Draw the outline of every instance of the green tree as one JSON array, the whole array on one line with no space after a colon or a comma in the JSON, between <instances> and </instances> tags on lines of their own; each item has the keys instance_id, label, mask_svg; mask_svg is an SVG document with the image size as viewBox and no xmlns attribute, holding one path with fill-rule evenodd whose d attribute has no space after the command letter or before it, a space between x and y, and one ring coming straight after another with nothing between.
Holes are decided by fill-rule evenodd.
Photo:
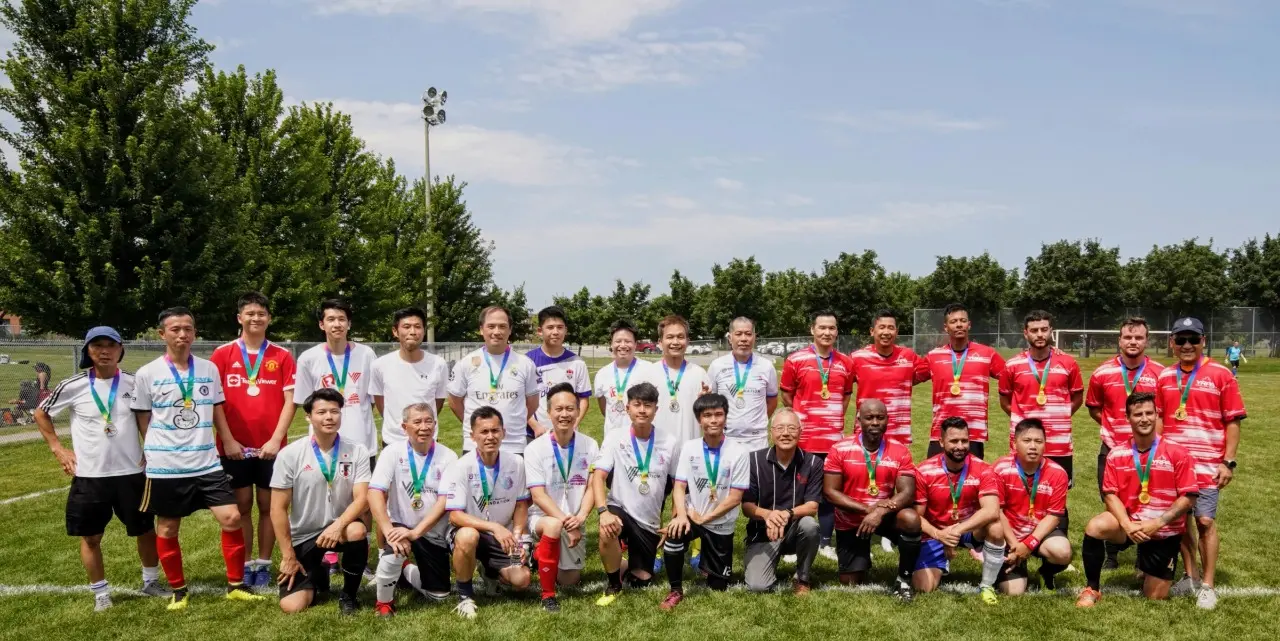
<instances>
[{"instance_id":1,"label":"green tree","mask_svg":"<svg viewBox=\"0 0 1280 641\"><path fill-rule=\"evenodd\" d=\"M492 288L489 297L492 305L500 305L508 310L512 320L511 342L529 342L535 339L534 332L534 324L531 319L523 283L508 292L496 286Z\"/></svg>"},{"instance_id":2,"label":"green tree","mask_svg":"<svg viewBox=\"0 0 1280 641\"><path fill-rule=\"evenodd\" d=\"M935 270L921 281L919 291L919 306L929 308L941 308L952 303L961 302L969 308L974 316L983 315L990 316L1012 301L1009 295L1017 289L1017 271L1007 270L985 252L979 256L968 257L938 256Z\"/></svg>"},{"instance_id":3,"label":"green tree","mask_svg":"<svg viewBox=\"0 0 1280 641\"><path fill-rule=\"evenodd\" d=\"M1228 275L1231 286L1232 302L1237 305L1262 307L1273 311L1280 310L1280 235L1273 237L1268 233L1260 243L1255 237L1244 243L1240 248L1229 250Z\"/></svg>"},{"instance_id":4,"label":"green tree","mask_svg":"<svg viewBox=\"0 0 1280 641\"><path fill-rule=\"evenodd\" d=\"M908 274L900 272L894 272L886 275L882 288L882 305L898 314L898 330L901 335L913 334L914 329L914 311L919 305L920 282Z\"/></svg>"},{"instance_id":5,"label":"green tree","mask_svg":"<svg viewBox=\"0 0 1280 641\"><path fill-rule=\"evenodd\" d=\"M432 189L432 209L430 222L438 247L432 258L435 266L436 338L440 341L454 341L474 339L478 336L478 314L488 304L493 281L492 260L493 243L483 239L480 229L472 222L471 215L462 196L466 183L457 181L451 176L445 180L434 182Z\"/></svg>"},{"instance_id":6,"label":"green tree","mask_svg":"<svg viewBox=\"0 0 1280 641\"><path fill-rule=\"evenodd\" d=\"M871 317L883 299L883 288L886 275L875 251L867 250L860 254L841 253L834 261L823 261L822 271L813 277L809 291L810 298L808 307L810 311L829 310L835 314L842 334L858 333L865 334L871 323Z\"/></svg>"},{"instance_id":7,"label":"green tree","mask_svg":"<svg viewBox=\"0 0 1280 641\"><path fill-rule=\"evenodd\" d=\"M636 326L641 338L655 338L657 320L647 316L651 287L638 281L627 287L619 278L611 295L604 300L603 315L597 319L597 326L600 330L600 334L607 338L607 326L622 318Z\"/></svg>"},{"instance_id":8,"label":"green tree","mask_svg":"<svg viewBox=\"0 0 1280 641\"><path fill-rule=\"evenodd\" d=\"M810 282L813 277L807 273L794 268L766 274L763 286L763 318L757 320L759 336L779 337L804 336L809 331L808 312Z\"/></svg>"},{"instance_id":9,"label":"green tree","mask_svg":"<svg viewBox=\"0 0 1280 641\"><path fill-rule=\"evenodd\" d=\"M764 309L764 270L753 256L745 260L735 258L724 266L716 264L712 267L712 282L706 294L696 303L701 305L697 314L700 326L706 337L719 339L725 335L733 318L740 316L746 316L754 319L763 317Z\"/></svg>"},{"instance_id":10,"label":"green tree","mask_svg":"<svg viewBox=\"0 0 1280 641\"><path fill-rule=\"evenodd\" d=\"M592 297L588 288L584 286L571 297L557 296L553 298L553 304L561 307L565 311L567 328L566 344L575 344L581 346L589 342L594 343L599 342L599 336L593 333L594 326L596 321L592 304Z\"/></svg>"},{"instance_id":11,"label":"green tree","mask_svg":"<svg viewBox=\"0 0 1280 641\"><path fill-rule=\"evenodd\" d=\"M1123 311L1124 297L1122 276L1123 272L1119 259L1119 248L1104 248L1095 238L1085 241L1060 241L1050 244L1043 244L1039 256L1027 258L1025 276L1022 282L1019 304L1024 309L1044 309L1056 311L1060 318L1056 324L1061 327L1110 328L1120 319L1115 316Z\"/></svg>"},{"instance_id":12,"label":"green tree","mask_svg":"<svg viewBox=\"0 0 1280 641\"><path fill-rule=\"evenodd\" d=\"M1141 290L1145 296L1145 306L1156 309L1164 309L1175 315L1195 314L1204 317L1227 305L1231 295L1227 274L1228 258L1212 248L1212 242L1202 245L1194 238L1178 244L1152 248L1143 261L1142 266Z\"/></svg>"}]
</instances>

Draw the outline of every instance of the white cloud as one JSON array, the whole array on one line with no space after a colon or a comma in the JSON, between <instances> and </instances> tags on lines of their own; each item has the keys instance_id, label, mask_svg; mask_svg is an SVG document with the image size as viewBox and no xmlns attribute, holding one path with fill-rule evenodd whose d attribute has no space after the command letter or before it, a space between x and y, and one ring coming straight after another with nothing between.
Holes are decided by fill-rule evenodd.
<instances>
[{"instance_id":1,"label":"white cloud","mask_svg":"<svg viewBox=\"0 0 1280 641\"><path fill-rule=\"evenodd\" d=\"M931 110L878 110L869 112L853 113L841 111L820 116L818 120L862 131L880 133L915 130L945 133L950 132L968 132L986 130L996 126L995 122L986 120L966 119L947 116Z\"/></svg>"},{"instance_id":2,"label":"white cloud","mask_svg":"<svg viewBox=\"0 0 1280 641\"><path fill-rule=\"evenodd\" d=\"M703 170L711 168L722 168L746 164L763 162L763 158L759 156L745 155L732 155L726 156L707 155L690 157L687 162L694 168L699 170Z\"/></svg>"},{"instance_id":3,"label":"white cloud","mask_svg":"<svg viewBox=\"0 0 1280 641\"><path fill-rule=\"evenodd\" d=\"M808 197L796 194L787 194L781 199L782 205L789 207L799 207L811 205L815 202L813 199Z\"/></svg>"},{"instance_id":4,"label":"white cloud","mask_svg":"<svg viewBox=\"0 0 1280 641\"><path fill-rule=\"evenodd\" d=\"M717 188L729 191L736 191L740 190L744 187L744 183L740 181L723 177L721 177L714 180L713 183Z\"/></svg>"}]
</instances>

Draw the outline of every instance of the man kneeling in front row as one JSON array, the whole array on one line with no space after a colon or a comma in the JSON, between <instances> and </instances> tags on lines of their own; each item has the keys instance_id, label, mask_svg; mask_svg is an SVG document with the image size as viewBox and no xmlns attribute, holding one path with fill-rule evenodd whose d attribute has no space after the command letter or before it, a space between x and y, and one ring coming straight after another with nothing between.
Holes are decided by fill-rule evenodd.
<instances>
[{"instance_id":1,"label":"man kneeling in front row","mask_svg":"<svg viewBox=\"0 0 1280 641\"><path fill-rule=\"evenodd\" d=\"M366 494L371 475L368 452L363 445L342 440L339 436L343 403L343 396L333 388L321 388L305 400L303 408L313 429L313 435L297 439L279 452L273 469L271 517L282 557L279 577L281 609L287 613L301 612L329 590L329 573L323 562L325 552L340 553L343 584L339 604L342 615L354 614L358 607L357 594L368 558L367 531L360 518L367 508Z\"/></svg>"},{"instance_id":2,"label":"man kneeling in front row","mask_svg":"<svg viewBox=\"0 0 1280 641\"><path fill-rule=\"evenodd\" d=\"M1114 448L1106 458L1103 482L1103 491L1107 511L1096 516L1086 525L1082 554L1087 586L1080 595L1076 606L1091 607L1101 598L1100 583L1106 543L1121 545L1137 544L1137 567L1145 576L1142 592L1149 599L1167 599L1171 588L1181 539L1186 526L1185 514L1193 507L1198 496L1198 484L1191 454L1183 447L1156 435L1158 415L1153 394L1138 391L1126 400L1126 415L1132 429L1132 441Z\"/></svg>"},{"instance_id":3,"label":"man kneeling in front row","mask_svg":"<svg viewBox=\"0 0 1280 641\"><path fill-rule=\"evenodd\" d=\"M760 592L772 590L776 586L778 561L784 554L794 554L796 558L793 590L796 595L808 594L811 584L810 570L817 554L820 538L820 526L817 519L818 505L822 499L823 476L823 460L798 448L801 426L799 416L789 408L781 408L773 415L771 430L774 446L750 453L748 461L750 474L749 486L743 497L743 511L750 520L747 524L744 577L749 591Z\"/></svg>"}]
</instances>

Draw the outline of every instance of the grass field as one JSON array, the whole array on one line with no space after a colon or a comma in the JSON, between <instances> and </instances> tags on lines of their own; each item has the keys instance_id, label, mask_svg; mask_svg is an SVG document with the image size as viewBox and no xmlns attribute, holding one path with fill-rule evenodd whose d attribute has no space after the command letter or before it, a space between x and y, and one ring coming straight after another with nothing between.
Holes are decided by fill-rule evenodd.
<instances>
[{"instance_id":1,"label":"grass field","mask_svg":"<svg viewBox=\"0 0 1280 641\"><path fill-rule=\"evenodd\" d=\"M64 492L59 491L0 504L0 519L9 526L0 548L0 639L291 638L417 639L445 635L472 638L591 638L744 639L768 636L919 638L1012 639L1043 637L1058 639L1122 638L1271 640L1280 637L1280 580L1270 559L1280 540L1275 523L1280 513L1280 446L1268 440L1280 426L1280 363L1258 358L1242 374L1241 384L1251 418L1246 419L1235 483L1223 495L1220 514L1223 544L1218 583L1223 595L1215 612L1199 611L1188 598L1153 604L1121 592L1133 590L1132 549L1121 556L1122 569L1103 576L1104 590L1116 592L1091 612L1077 612L1072 594L1084 583L1081 572L1060 575L1061 594L1037 594L1004 599L997 608L984 607L962 588L977 582L978 566L967 558L959 559L948 582L962 587L919 597L906 607L886 595L869 590L838 589L834 564L819 557L814 573L820 589L802 600L788 594L750 595L738 590L712 595L686 574L688 597L674 614L658 611L665 587L630 593L608 610L593 605L604 579L597 554L589 554L585 591L565 590L561 615L548 616L539 609L536 591L480 602L480 618L468 625L451 614L452 605L423 605L402 596L398 616L392 621L376 621L369 607L353 620L339 620L333 602L290 619L279 614L274 604L227 603L218 596L224 581L215 523L206 513L189 519L182 532L188 580L198 589L188 612L170 616L159 601L121 594L121 589L139 586L138 566L133 544L114 521L104 542L108 578L117 589L115 609L95 615L74 539L65 536L63 522ZM0 502L66 485L67 481L42 442L0 446ZM1073 513L1071 539L1077 550L1087 517L1100 510L1093 471L1098 442L1097 429L1083 409L1075 418L1077 477L1069 502ZM923 457L929 421L929 400L925 385L915 391L915 456ZM892 575L896 555L877 553L872 579L882 585ZM458 422L446 413L441 440L455 448L461 439ZM1006 431L995 428L987 460L1007 452ZM584 429L599 438L602 424L594 410ZM1004 424L993 390L993 425ZM735 572L740 577L742 520ZM1098 360L1082 361L1082 370L1091 371ZM372 589L365 590L364 603L372 606ZM299 418L294 433L305 431ZM594 551L594 520L589 547Z\"/></svg>"}]
</instances>

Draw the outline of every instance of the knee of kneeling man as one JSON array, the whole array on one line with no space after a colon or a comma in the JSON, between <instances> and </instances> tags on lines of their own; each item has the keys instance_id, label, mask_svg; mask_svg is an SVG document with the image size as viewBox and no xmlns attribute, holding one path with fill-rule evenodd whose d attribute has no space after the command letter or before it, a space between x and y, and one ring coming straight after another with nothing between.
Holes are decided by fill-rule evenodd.
<instances>
[{"instance_id":1,"label":"knee of kneeling man","mask_svg":"<svg viewBox=\"0 0 1280 641\"><path fill-rule=\"evenodd\" d=\"M809 516L805 516L797 521L797 526L800 531L807 534L810 533L815 534L819 533L821 527L819 522L815 517Z\"/></svg>"},{"instance_id":2,"label":"knee of kneeling man","mask_svg":"<svg viewBox=\"0 0 1280 641\"><path fill-rule=\"evenodd\" d=\"M346 528L345 533L348 540L355 540L364 539L367 535L367 530L362 522L357 521L349 524Z\"/></svg>"},{"instance_id":3,"label":"knee of kneeling man","mask_svg":"<svg viewBox=\"0 0 1280 641\"><path fill-rule=\"evenodd\" d=\"M453 540L455 547L473 547L478 544L479 537L479 533L475 528L465 527L457 530L454 534Z\"/></svg>"},{"instance_id":4,"label":"knee of kneeling man","mask_svg":"<svg viewBox=\"0 0 1280 641\"><path fill-rule=\"evenodd\" d=\"M756 593L766 593L772 591L776 585L777 581L776 578L772 581L768 582L757 582L750 580L746 580L746 587L749 592Z\"/></svg>"}]
</instances>

